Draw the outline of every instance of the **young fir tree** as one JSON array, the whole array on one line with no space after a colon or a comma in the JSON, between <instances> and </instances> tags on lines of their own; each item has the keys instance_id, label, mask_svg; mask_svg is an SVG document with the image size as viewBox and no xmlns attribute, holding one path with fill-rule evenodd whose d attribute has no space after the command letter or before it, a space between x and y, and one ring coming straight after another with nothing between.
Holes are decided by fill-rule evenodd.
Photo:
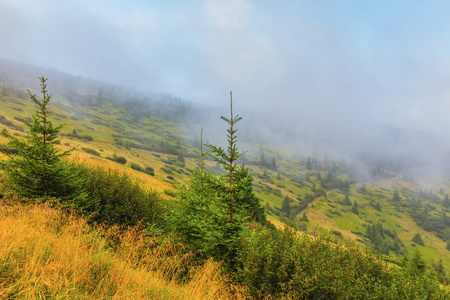
<instances>
[{"instance_id":1,"label":"young fir tree","mask_svg":"<svg viewBox=\"0 0 450 300\"><path fill-rule=\"evenodd\" d=\"M306 166L306 170L312 170L312 164L311 159L312 158L308 157Z\"/></svg>"},{"instance_id":2,"label":"young fir tree","mask_svg":"<svg viewBox=\"0 0 450 300\"><path fill-rule=\"evenodd\" d=\"M343 205L351 206L352 204L352 203L349 198L349 196L350 195L346 194L344 200L342 202Z\"/></svg>"},{"instance_id":3,"label":"young fir tree","mask_svg":"<svg viewBox=\"0 0 450 300\"><path fill-rule=\"evenodd\" d=\"M412 239L412 241L416 243L417 244L424 246L424 242L420 234L421 233L416 233L416 234Z\"/></svg>"},{"instance_id":4,"label":"young fir tree","mask_svg":"<svg viewBox=\"0 0 450 300\"><path fill-rule=\"evenodd\" d=\"M246 211L246 215L250 217L253 220L263 225L267 226L271 228L272 223L268 222L266 218L265 208L260 204L260 199L255 196L252 185L253 179L249 172L248 168L243 165L236 170L233 178L234 182L240 182L238 189L238 193L237 204Z\"/></svg>"},{"instance_id":5,"label":"young fir tree","mask_svg":"<svg viewBox=\"0 0 450 300\"><path fill-rule=\"evenodd\" d=\"M450 195L446 194L442 204L445 208L449 208L450 206L450 201L449 196Z\"/></svg>"},{"instance_id":6,"label":"young fir tree","mask_svg":"<svg viewBox=\"0 0 450 300\"><path fill-rule=\"evenodd\" d=\"M409 267L407 271L411 274L418 276L422 276L424 274L427 267L425 260L424 260L420 251L418 248L415 248L409 260Z\"/></svg>"},{"instance_id":7,"label":"young fir tree","mask_svg":"<svg viewBox=\"0 0 450 300\"><path fill-rule=\"evenodd\" d=\"M354 214L359 215L358 205L356 201L356 199L353 204L353 206L351 210Z\"/></svg>"},{"instance_id":8,"label":"young fir tree","mask_svg":"<svg viewBox=\"0 0 450 300\"><path fill-rule=\"evenodd\" d=\"M287 215L285 216L289 216L291 212L291 206L290 204L292 201L288 195L286 195L282 203L282 205L281 210Z\"/></svg>"},{"instance_id":9,"label":"young fir tree","mask_svg":"<svg viewBox=\"0 0 450 300\"><path fill-rule=\"evenodd\" d=\"M185 165L185 159L183 155L181 150L179 150L177 158L177 160L180 165L180 166L184 167Z\"/></svg>"},{"instance_id":10,"label":"young fir tree","mask_svg":"<svg viewBox=\"0 0 450 300\"><path fill-rule=\"evenodd\" d=\"M224 260L228 268L232 270L236 269L236 260L240 243L241 235L245 227L245 218L244 203L245 195L249 193L249 174L242 176L236 164L237 159L241 156L236 145L237 139L235 125L242 119L238 116L233 116L232 105L231 97L231 118L220 117L229 124L228 135L228 147L224 149L211 145L206 145L210 150L205 153L202 146L199 154L202 159L201 169L192 171L189 183L180 193L180 207L169 218L173 227L173 231L179 236L182 242L190 246L192 250L200 253L206 258L210 257L216 260ZM204 172L203 164L205 155L210 155L227 173L218 178L213 174Z\"/></svg>"},{"instance_id":11,"label":"young fir tree","mask_svg":"<svg viewBox=\"0 0 450 300\"><path fill-rule=\"evenodd\" d=\"M399 194L397 189L395 189L393 195L393 202L395 203L399 203L401 201L400 198Z\"/></svg>"},{"instance_id":12,"label":"young fir tree","mask_svg":"<svg viewBox=\"0 0 450 300\"><path fill-rule=\"evenodd\" d=\"M36 95L27 90L30 98L38 107L30 122L24 121L29 130L29 136L25 139L20 139L5 130L3 132L9 139L9 145L17 151L17 155L9 155L9 160L3 167L6 177L6 181L8 185L22 196L31 198L36 197L55 197L66 202L73 203L80 208L85 208L87 196L83 189L83 179L78 176L78 169L76 165L68 163L65 158L70 154L72 150L67 151L63 151L56 146L59 142L58 135L63 126L61 125L54 127L49 118L53 114L48 105L52 95L47 92L46 85L46 79L44 77L40 77L41 84L42 100L37 99Z\"/></svg>"}]
</instances>

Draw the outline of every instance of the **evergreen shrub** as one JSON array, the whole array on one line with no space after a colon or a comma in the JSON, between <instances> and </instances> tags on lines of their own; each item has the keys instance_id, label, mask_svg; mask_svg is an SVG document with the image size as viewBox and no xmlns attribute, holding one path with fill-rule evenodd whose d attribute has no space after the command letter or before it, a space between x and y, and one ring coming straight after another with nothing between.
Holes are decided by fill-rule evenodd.
<instances>
[{"instance_id":1,"label":"evergreen shrub","mask_svg":"<svg viewBox=\"0 0 450 300\"><path fill-rule=\"evenodd\" d=\"M239 283L248 287L252 296L260 298L309 299L449 299L450 295L448 290L441 288L440 284L432 274L416 271L413 255L412 263L403 268L387 263L372 253L363 251L354 244L340 245L333 241L329 235L315 237L305 234L301 234L288 227L283 230L260 230L248 231L242 243L242 247L239 253L239 269L236 273L236 278Z\"/></svg>"},{"instance_id":2,"label":"evergreen shrub","mask_svg":"<svg viewBox=\"0 0 450 300\"><path fill-rule=\"evenodd\" d=\"M90 206L90 213L93 213L91 220L98 223L105 222L109 224L118 224L130 226L135 225L142 221L161 225L163 223L163 216L167 205L157 192L144 190L141 185L135 181L125 172L110 169L106 170L100 167L92 168L83 166L81 176L87 180L84 187L89 196Z\"/></svg>"}]
</instances>

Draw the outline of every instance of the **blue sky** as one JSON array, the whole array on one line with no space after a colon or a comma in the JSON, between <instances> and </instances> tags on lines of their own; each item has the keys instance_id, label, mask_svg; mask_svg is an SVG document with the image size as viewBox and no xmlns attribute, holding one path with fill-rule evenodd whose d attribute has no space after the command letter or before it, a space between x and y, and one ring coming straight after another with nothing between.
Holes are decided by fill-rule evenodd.
<instances>
[{"instance_id":1,"label":"blue sky","mask_svg":"<svg viewBox=\"0 0 450 300\"><path fill-rule=\"evenodd\" d=\"M253 0L157 1L1 0L0 8L0 57L56 68L61 71L126 85L138 89L174 94L186 100L221 105L228 102L228 91L233 90L238 107L276 115L286 120L304 120L303 127L309 122L330 123L351 127L362 122L385 124L418 129L444 135L450 124L448 113L450 109L450 3L446 1L259 1Z\"/></svg>"}]
</instances>

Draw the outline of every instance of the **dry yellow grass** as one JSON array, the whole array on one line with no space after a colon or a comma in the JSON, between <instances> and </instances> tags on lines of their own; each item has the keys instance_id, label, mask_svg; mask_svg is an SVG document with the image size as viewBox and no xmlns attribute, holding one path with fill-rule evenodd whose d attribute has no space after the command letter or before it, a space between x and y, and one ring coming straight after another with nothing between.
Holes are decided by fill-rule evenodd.
<instances>
[{"instance_id":1,"label":"dry yellow grass","mask_svg":"<svg viewBox=\"0 0 450 300\"><path fill-rule=\"evenodd\" d=\"M220 266L216 263L210 262L201 267L191 267L192 279L182 284L173 279L181 268L191 263L190 255L183 255L178 246L167 241L158 246L157 241L146 238L141 230L134 228L124 233L117 230L93 230L84 219L72 216L43 204L38 204L26 206L1 204L0 209L0 298L37 299L215 299L244 299L241 289L230 286L220 271ZM111 238L119 242L114 244L114 250L111 246ZM153 243L153 247L148 246Z\"/></svg>"}]
</instances>

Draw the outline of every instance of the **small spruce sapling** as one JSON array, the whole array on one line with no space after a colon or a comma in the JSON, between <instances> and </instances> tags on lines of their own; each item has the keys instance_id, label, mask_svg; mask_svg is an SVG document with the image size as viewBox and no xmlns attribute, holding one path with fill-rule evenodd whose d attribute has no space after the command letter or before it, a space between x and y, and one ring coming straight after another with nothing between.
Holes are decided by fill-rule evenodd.
<instances>
[{"instance_id":1,"label":"small spruce sapling","mask_svg":"<svg viewBox=\"0 0 450 300\"><path fill-rule=\"evenodd\" d=\"M202 136L200 153L201 161L200 168L192 171L188 185L182 189L179 195L179 208L169 216L174 231L180 238L183 243L189 245L191 249L200 253L206 258L212 258L216 260L224 260L228 268L234 271L237 267L236 261L239 248L241 235L245 227L245 219L242 206L239 202L248 191L248 175L243 173L237 176L239 171L236 165L237 159L241 156L236 145L236 123L242 119L238 116L233 116L231 98L231 118L221 117L231 126L228 130L228 148L224 149L208 144L209 151L203 152L203 140ZM220 177L215 176L214 174L205 172L204 167L205 154L211 156L227 173Z\"/></svg>"},{"instance_id":2,"label":"small spruce sapling","mask_svg":"<svg viewBox=\"0 0 450 300\"><path fill-rule=\"evenodd\" d=\"M353 204L353 206L351 210L354 214L359 215L358 205L356 201L356 199Z\"/></svg>"},{"instance_id":3,"label":"small spruce sapling","mask_svg":"<svg viewBox=\"0 0 450 300\"><path fill-rule=\"evenodd\" d=\"M53 113L49 108L48 104L51 99L52 95L47 92L46 85L47 78L40 77L41 84L42 100L37 99L36 95L27 90L30 98L38 107L30 123L23 118L24 124L29 128L29 136L25 139L21 139L4 130L4 134L9 138L9 145L16 150L17 154L14 155L8 154L9 160L3 167L9 187L16 191L22 196L31 198L34 197L55 197L65 202L73 203L79 208L83 208L90 205L86 204L87 195L83 189L84 180L78 176L79 170L77 165L68 163L66 159L70 154L73 149L67 151L63 151L56 146L60 143L58 135L64 125L54 127L52 123L49 119Z\"/></svg>"},{"instance_id":4,"label":"small spruce sapling","mask_svg":"<svg viewBox=\"0 0 450 300\"><path fill-rule=\"evenodd\" d=\"M229 217L232 222L236 207L234 193L235 189L233 186L233 175L237 169L236 162L244 153L240 154L236 144L237 142L237 138L236 133L238 130L234 128L237 123L242 119L239 115L233 116L232 101L232 94L230 90L230 99L231 97L230 106L230 119L225 117L221 116L221 119L227 122L230 127L227 131L228 135L228 146L226 150L215 146L210 144L206 146L212 151L210 155L214 161L221 165L224 170L228 171L228 173L225 177L227 180L227 200L225 204L228 208Z\"/></svg>"}]
</instances>

